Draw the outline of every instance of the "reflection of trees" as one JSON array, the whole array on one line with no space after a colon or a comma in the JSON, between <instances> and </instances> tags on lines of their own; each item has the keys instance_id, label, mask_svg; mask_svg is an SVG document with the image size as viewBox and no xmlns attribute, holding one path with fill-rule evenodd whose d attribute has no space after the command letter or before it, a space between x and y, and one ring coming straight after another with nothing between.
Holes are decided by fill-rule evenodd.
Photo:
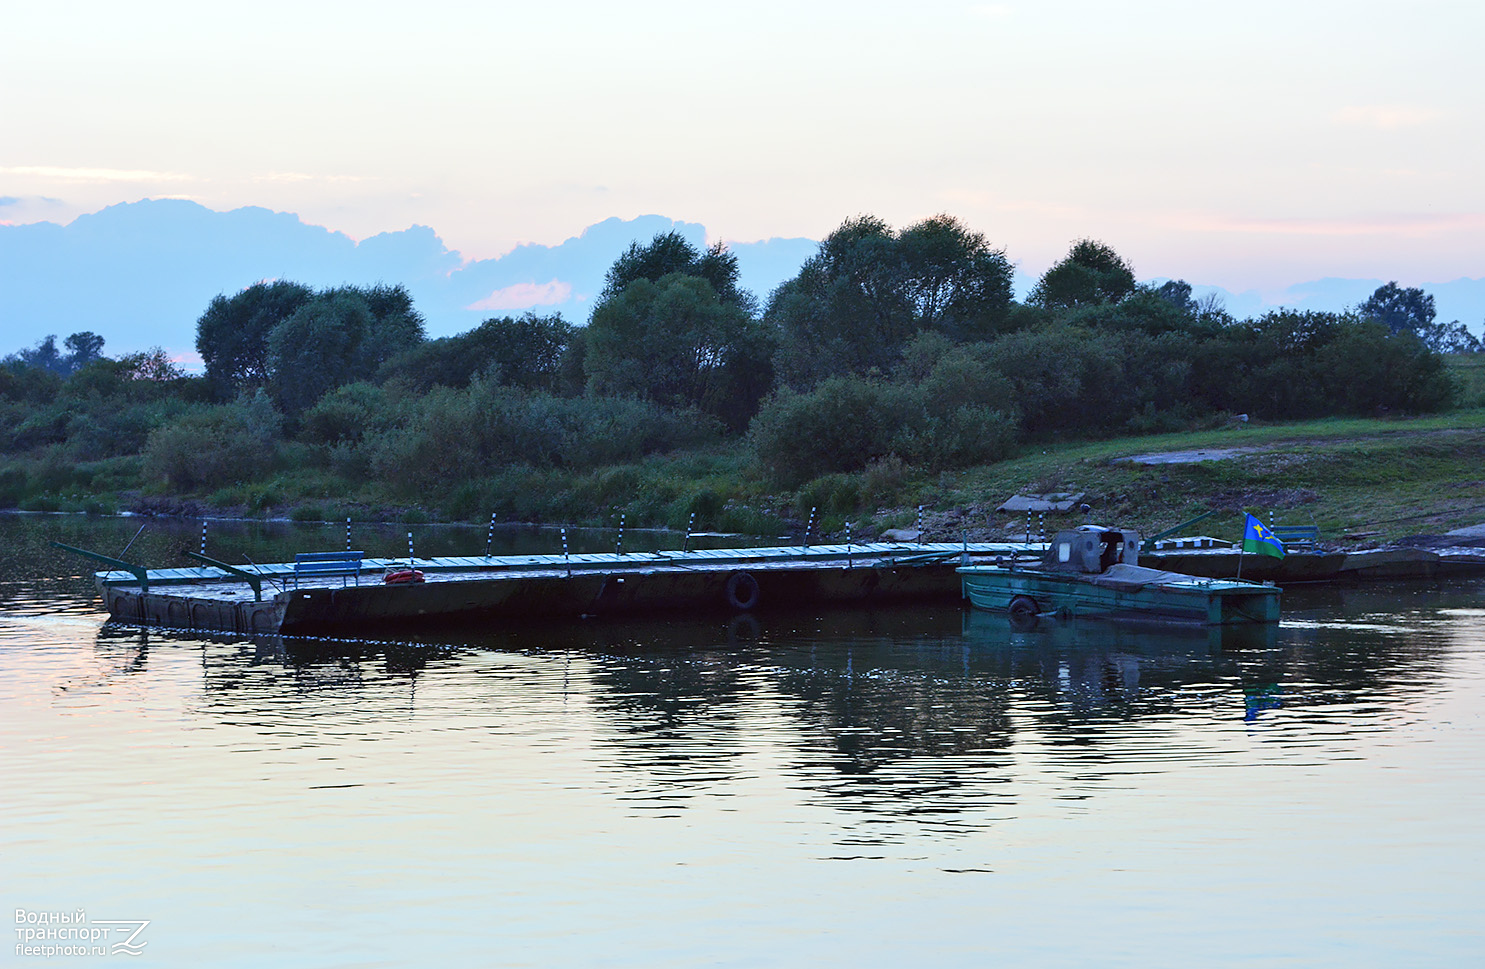
<instances>
[{"instance_id":1,"label":"reflection of trees","mask_svg":"<svg viewBox=\"0 0 1485 969\"><path fill-rule=\"evenodd\" d=\"M747 747L739 735L760 685L745 656L729 649L729 635L735 643L736 631L722 624L658 623L639 626L602 624L589 627L592 647L605 654L605 661L593 665L588 677L593 689L589 699L593 711L613 732L598 742L615 755L616 761L644 777L639 792L673 807L682 806L685 798L711 790L720 782L739 775L738 761Z\"/></svg>"},{"instance_id":2,"label":"reflection of trees","mask_svg":"<svg viewBox=\"0 0 1485 969\"><path fill-rule=\"evenodd\" d=\"M1057 747L1052 769L1082 784L1139 763L1224 757L1223 729L1249 719L1297 718L1274 739L1311 737L1328 706L1345 705L1345 731L1396 722L1387 713L1431 689L1447 659L1448 641L1436 624L1437 593L1334 589L1286 597L1286 626L1275 631L1211 630L1089 622L1048 623L1020 632L1003 616L952 608L781 614L740 621L592 622L430 634L427 642L402 644L220 637L104 626L97 645L124 670L139 670L165 647L200 650L205 684L204 709L236 723L358 723L415 707L412 682L430 661L429 677L485 651L527 655L548 685L556 675L599 724L596 746L636 805L677 806L753 774L748 756L766 746L785 773L784 783L871 823L887 820L953 826L983 817L1012 795L1019 760ZM474 710L458 708L441 716L477 716Z\"/></svg>"},{"instance_id":3,"label":"reflection of trees","mask_svg":"<svg viewBox=\"0 0 1485 969\"><path fill-rule=\"evenodd\" d=\"M1009 789L995 790L993 785L1006 780L1007 750L1013 738L1006 685L987 681L964 665L962 648L952 642L928 638L910 643L887 639L835 643L815 649L811 666L780 670L777 687L794 700L793 712L807 728L793 768L836 807L883 817L912 818L920 822L952 825L956 817L1009 795Z\"/></svg>"}]
</instances>

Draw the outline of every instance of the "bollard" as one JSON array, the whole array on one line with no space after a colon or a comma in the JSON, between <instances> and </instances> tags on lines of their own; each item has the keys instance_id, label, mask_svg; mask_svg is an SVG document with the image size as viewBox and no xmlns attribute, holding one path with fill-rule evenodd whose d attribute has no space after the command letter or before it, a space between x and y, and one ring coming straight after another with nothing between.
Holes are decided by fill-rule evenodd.
<instances>
[{"instance_id":1,"label":"bollard","mask_svg":"<svg viewBox=\"0 0 1485 969\"><path fill-rule=\"evenodd\" d=\"M923 518L924 506L920 504L917 508L917 515L916 528L918 535L918 541L921 547L924 541Z\"/></svg>"},{"instance_id":2,"label":"bollard","mask_svg":"<svg viewBox=\"0 0 1485 969\"><path fill-rule=\"evenodd\" d=\"M349 552L352 550L351 535L351 521L350 517L346 517L346 551Z\"/></svg>"},{"instance_id":3,"label":"bollard","mask_svg":"<svg viewBox=\"0 0 1485 969\"><path fill-rule=\"evenodd\" d=\"M491 558L491 553L493 538L493 530L495 526L496 518L496 514L492 513L487 534L486 558Z\"/></svg>"},{"instance_id":4,"label":"bollard","mask_svg":"<svg viewBox=\"0 0 1485 969\"><path fill-rule=\"evenodd\" d=\"M685 541L683 548L683 553L689 552L689 543L693 530L695 513L693 512L689 515Z\"/></svg>"},{"instance_id":5,"label":"bollard","mask_svg":"<svg viewBox=\"0 0 1485 969\"><path fill-rule=\"evenodd\" d=\"M1045 532L1044 513L1038 513L1038 542L1045 542Z\"/></svg>"},{"instance_id":6,"label":"bollard","mask_svg":"<svg viewBox=\"0 0 1485 969\"><path fill-rule=\"evenodd\" d=\"M567 576L570 578L571 574L567 530L564 526L561 530L561 536L563 553Z\"/></svg>"},{"instance_id":7,"label":"bollard","mask_svg":"<svg viewBox=\"0 0 1485 969\"><path fill-rule=\"evenodd\" d=\"M625 513L621 512L619 519L618 534L616 544L616 554L622 555L622 544L625 521Z\"/></svg>"},{"instance_id":8,"label":"bollard","mask_svg":"<svg viewBox=\"0 0 1485 969\"><path fill-rule=\"evenodd\" d=\"M1031 538L1031 513L1029 509L1027 512L1026 527L1026 533L1025 542L1029 545Z\"/></svg>"},{"instance_id":9,"label":"bollard","mask_svg":"<svg viewBox=\"0 0 1485 969\"><path fill-rule=\"evenodd\" d=\"M415 560L413 538L413 533L409 530L408 535L409 565L409 569L415 569Z\"/></svg>"},{"instance_id":10,"label":"bollard","mask_svg":"<svg viewBox=\"0 0 1485 969\"><path fill-rule=\"evenodd\" d=\"M817 508L812 506L804 535L803 548L808 549L810 542L810 537L813 527Z\"/></svg>"},{"instance_id":11,"label":"bollard","mask_svg":"<svg viewBox=\"0 0 1485 969\"><path fill-rule=\"evenodd\" d=\"M203 519L201 525L201 531L200 554L204 556L206 552L206 545L207 523L205 519Z\"/></svg>"}]
</instances>

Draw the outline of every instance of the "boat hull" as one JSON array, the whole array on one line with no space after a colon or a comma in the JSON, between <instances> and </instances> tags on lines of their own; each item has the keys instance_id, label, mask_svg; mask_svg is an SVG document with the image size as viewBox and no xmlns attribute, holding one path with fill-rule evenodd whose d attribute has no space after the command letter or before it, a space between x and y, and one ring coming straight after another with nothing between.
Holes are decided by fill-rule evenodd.
<instances>
[{"instance_id":1,"label":"boat hull","mask_svg":"<svg viewBox=\"0 0 1485 969\"><path fill-rule=\"evenodd\" d=\"M1133 618L1205 625L1267 624L1279 621L1280 588L1225 580L1205 580L1189 576L1182 580L1145 583L1127 582L1099 582L1077 574L1030 570L1014 570L991 566L960 568L963 592L975 608L991 611L1037 615L1054 614L1066 617Z\"/></svg>"}]
</instances>

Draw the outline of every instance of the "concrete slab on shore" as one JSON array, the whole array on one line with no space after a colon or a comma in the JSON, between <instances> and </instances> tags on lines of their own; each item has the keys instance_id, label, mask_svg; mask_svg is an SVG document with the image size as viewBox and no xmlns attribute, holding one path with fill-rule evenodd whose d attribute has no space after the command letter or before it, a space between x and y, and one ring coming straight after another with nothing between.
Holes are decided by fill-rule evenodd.
<instances>
[{"instance_id":1,"label":"concrete slab on shore","mask_svg":"<svg viewBox=\"0 0 1485 969\"><path fill-rule=\"evenodd\" d=\"M1147 465L1184 464L1227 459L1250 453L1264 451L1268 448L1253 446L1234 447L1152 453L1114 459L1116 463L1131 463Z\"/></svg>"}]
</instances>

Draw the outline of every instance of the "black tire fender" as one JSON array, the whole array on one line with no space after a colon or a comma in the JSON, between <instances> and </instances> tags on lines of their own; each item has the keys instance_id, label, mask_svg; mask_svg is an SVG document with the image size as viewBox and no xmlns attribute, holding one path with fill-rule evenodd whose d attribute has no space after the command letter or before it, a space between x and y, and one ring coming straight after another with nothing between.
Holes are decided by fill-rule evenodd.
<instances>
[{"instance_id":1,"label":"black tire fender","mask_svg":"<svg viewBox=\"0 0 1485 969\"><path fill-rule=\"evenodd\" d=\"M1007 610L1013 617L1028 618L1037 616L1041 611L1035 600L1025 595L1017 595L1011 599Z\"/></svg>"},{"instance_id":2,"label":"black tire fender","mask_svg":"<svg viewBox=\"0 0 1485 969\"><path fill-rule=\"evenodd\" d=\"M749 572L739 571L731 574L727 580L724 591L725 600L728 606L737 611L749 611L757 606L760 598L760 589L757 581Z\"/></svg>"}]
</instances>

